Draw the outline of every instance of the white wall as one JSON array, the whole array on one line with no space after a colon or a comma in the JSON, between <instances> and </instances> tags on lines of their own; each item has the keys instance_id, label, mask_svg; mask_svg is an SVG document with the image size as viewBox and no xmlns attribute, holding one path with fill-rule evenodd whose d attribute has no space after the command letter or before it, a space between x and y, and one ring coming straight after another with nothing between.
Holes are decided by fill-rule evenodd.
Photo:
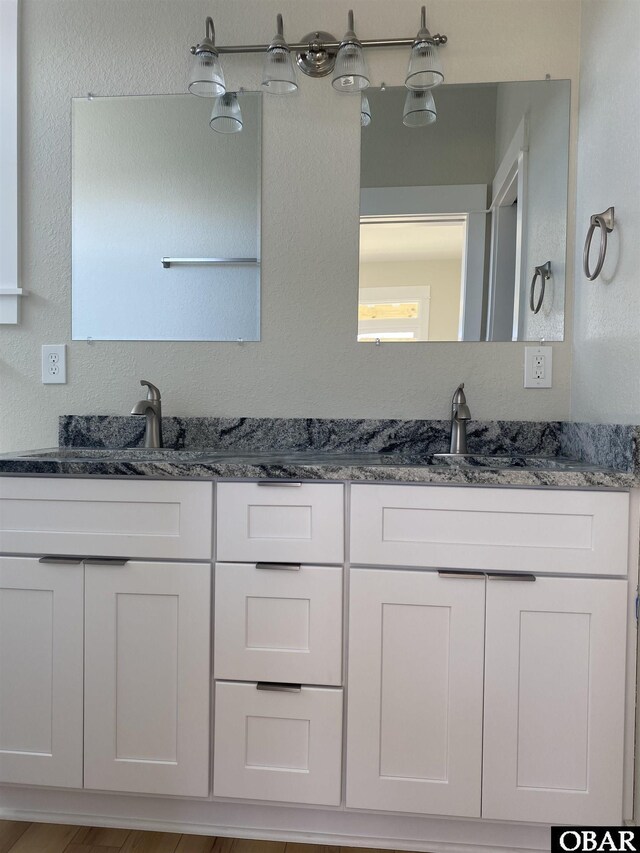
<instances>
[{"instance_id":1,"label":"white wall","mask_svg":"<svg viewBox=\"0 0 640 853\"><path fill-rule=\"evenodd\" d=\"M213 14L220 43L260 43L272 37L277 11L284 12L286 34L294 39L316 27L343 34L348 4L334 0L28 0L22 0L22 285L31 291L24 308L22 325L0 329L0 446L3 450L55 444L60 413L127 413L139 396L138 378L148 378L160 386L167 415L447 417L452 388L464 380L474 418L556 419L568 416L570 342L554 346L554 388L542 391L522 390L522 344L449 343L370 347L356 343L360 131L358 99L338 96L326 80L300 79L300 92L290 98L265 98L263 131L262 342L251 344L70 342L71 221L70 98L87 94L125 94L185 91L190 46L204 35L204 16ZM580 2L566 0L434 0L429 5L429 25L450 37L442 56L449 82L552 78L578 78ZM354 0L356 23L361 38L412 35L418 27L419 5L412 0ZM40 382L40 344L68 342L68 385L43 387ZM402 85L407 61L406 51L394 49L371 52L372 84ZM229 57L225 64L229 88L256 88L260 81L261 57Z\"/></svg>"},{"instance_id":2,"label":"white wall","mask_svg":"<svg viewBox=\"0 0 640 853\"><path fill-rule=\"evenodd\" d=\"M640 423L640 156L638 144L640 125L640 3L636 0L583 0L582 23L582 48L575 258L575 321L574 362L571 415L574 419L598 422ZM592 283L582 274L582 252L591 214L602 212L611 205L615 206L616 228L610 236L607 258L602 275ZM597 257L597 246L593 246L592 268Z\"/></svg>"}]
</instances>

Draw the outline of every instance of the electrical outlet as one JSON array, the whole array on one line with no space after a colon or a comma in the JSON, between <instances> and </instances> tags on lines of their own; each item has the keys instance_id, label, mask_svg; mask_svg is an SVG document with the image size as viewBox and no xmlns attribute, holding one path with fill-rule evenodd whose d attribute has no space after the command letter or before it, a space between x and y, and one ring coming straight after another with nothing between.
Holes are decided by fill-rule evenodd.
<instances>
[{"instance_id":1,"label":"electrical outlet","mask_svg":"<svg viewBox=\"0 0 640 853\"><path fill-rule=\"evenodd\" d=\"M42 384L66 384L66 344L58 345L42 345Z\"/></svg>"},{"instance_id":2,"label":"electrical outlet","mask_svg":"<svg viewBox=\"0 0 640 853\"><path fill-rule=\"evenodd\" d=\"M539 346L537 347L525 347L524 384L524 388L548 388L552 387L552 346Z\"/></svg>"}]
</instances>

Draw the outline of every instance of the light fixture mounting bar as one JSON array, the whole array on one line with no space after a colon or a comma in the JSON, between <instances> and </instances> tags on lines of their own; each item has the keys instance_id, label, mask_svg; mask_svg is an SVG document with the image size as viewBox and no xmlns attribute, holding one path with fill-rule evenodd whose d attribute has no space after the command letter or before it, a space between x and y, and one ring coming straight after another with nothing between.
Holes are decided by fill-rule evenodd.
<instances>
[{"instance_id":1,"label":"light fixture mounting bar","mask_svg":"<svg viewBox=\"0 0 640 853\"><path fill-rule=\"evenodd\" d=\"M410 38L376 39L361 39L360 42L363 47L377 48L398 47L409 47L413 45L415 40L415 36ZM217 53L224 54L259 53L266 52L268 44L256 45L216 46ZM445 45L448 40L447 35L435 34L427 40L438 46ZM312 42L303 42L299 43L289 43L289 48L295 52L308 50ZM337 51L341 45L339 41L320 42L322 48L331 51Z\"/></svg>"}]
</instances>

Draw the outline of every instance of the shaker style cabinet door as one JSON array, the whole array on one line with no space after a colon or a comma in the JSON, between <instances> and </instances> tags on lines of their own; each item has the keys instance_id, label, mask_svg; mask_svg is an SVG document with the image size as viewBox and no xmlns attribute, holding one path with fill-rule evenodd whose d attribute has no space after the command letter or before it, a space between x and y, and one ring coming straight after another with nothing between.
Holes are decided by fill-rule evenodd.
<instances>
[{"instance_id":1,"label":"shaker style cabinet door","mask_svg":"<svg viewBox=\"0 0 640 853\"><path fill-rule=\"evenodd\" d=\"M125 566L86 565L85 694L85 788L104 790L203 797L209 794L210 708L210 564L128 562Z\"/></svg>"},{"instance_id":2,"label":"shaker style cabinet door","mask_svg":"<svg viewBox=\"0 0 640 853\"><path fill-rule=\"evenodd\" d=\"M37 559L2 557L0 561L0 782L81 788L83 783L82 753L83 699L83 567L81 561L53 564L39 563Z\"/></svg>"},{"instance_id":3,"label":"shaker style cabinet door","mask_svg":"<svg viewBox=\"0 0 640 853\"><path fill-rule=\"evenodd\" d=\"M348 807L403 812L480 817L481 780L485 581L483 575L444 577L432 572L352 569L350 585L350 620L346 803Z\"/></svg>"},{"instance_id":4,"label":"shaker style cabinet door","mask_svg":"<svg viewBox=\"0 0 640 853\"><path fill-rule=\"evenodd\" d=\"M553 823L615 825L622 823L622 800L627 584L622 580L538 578L532 583L490 579L487 585L487 608L483 818Z\"/></svg>"}]
</instances>

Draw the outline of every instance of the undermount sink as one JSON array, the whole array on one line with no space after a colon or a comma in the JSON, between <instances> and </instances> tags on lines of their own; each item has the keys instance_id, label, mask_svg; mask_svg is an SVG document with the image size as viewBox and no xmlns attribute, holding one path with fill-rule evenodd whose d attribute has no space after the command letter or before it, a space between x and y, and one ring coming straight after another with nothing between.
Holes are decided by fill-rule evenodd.
<instances>
[{"instance_id":1,"label":"undermount sink","mask_svg":"<svg viewBox=\"0 0 640 853\"><path fill-rule=\"evenodd\" d=\"M182 464L206 464L225 463L243 465L263 465L404 466L457 467L483 469L516 469L568 471L575 470L590 470L594 467L575 460L559 457L546 457L517 454L462 454L440 453L429 455L412 452L348 452L336 450L279 451L275 450L258 451L203 449L96 448L67 447L30 451L19 454L8 454L15 458L59 462L142 462Z\"/></svg>"}]
</instances>

